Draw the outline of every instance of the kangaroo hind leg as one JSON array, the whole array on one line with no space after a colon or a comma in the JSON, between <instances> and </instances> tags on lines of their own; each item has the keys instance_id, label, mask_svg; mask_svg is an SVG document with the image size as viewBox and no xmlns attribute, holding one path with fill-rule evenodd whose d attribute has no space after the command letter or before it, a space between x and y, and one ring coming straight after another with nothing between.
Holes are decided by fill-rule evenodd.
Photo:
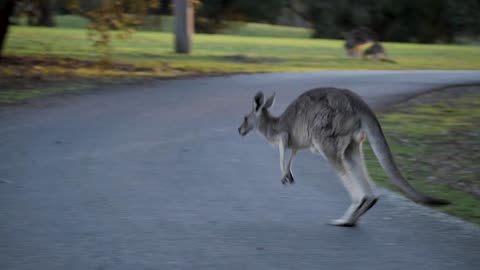
<instances>
[{"instance_id":1,"label":"kangaroo hind leg","mask_svg":"<svg viewBox=\"0 0 480 270\"><path fill-rule=\"evenodd\" d=\"M345 152L344 161L348 176L356 183L359 189L360 197L360 204L358 209L354 213L351 220L355 223L363 215L377 202L378 198L376 194L375 185L368 175L363 156L362 148L363 138L360 140L352 140Z\"/></svg>"},{"instance_id":2,"label":"kangaroo hind leg","mask_svg":"<svg viewBox=\"0 0 480 270\"><path fill-rule=\"evenodd\" d=\"M355 226L356 218L357 214L356 214L363 205L362 198L363 194L359 185L349 172L345 159L345 149L349 146L350 139L337 138L322 142L325 147L321 148L321 144L315 142L315 148L317 148L317 152L321 153L335 170L342 183L349 194L352 201L352 203L341 218L333 220L329 223L330 225L341 226Z\"/></svg>"},{"instance_id":3,"label":"kangaroo hind leg","mask_svg":"<svg viewBox=\"0 0 480 270\"><path fill-rule=\"evenodd\" d=\"M341 218L333 220L328 223L331 225L339 226L352 227L356 225L358 213L362 207L364 207L365 202L362 198L362 194L360 193L357 185L351 177L346 173L339 172L338 174L348 192L349 192L352 202L348 209L346 211Z\"/></svg>"},{"instance_id":4,"label":"kangaroo hind leg","mask_svg":"<svg viewBox=\"0 0 480 270\"><path fill-rule=\"evenodd\" d=\"M282 182L285 181L290 184L293 184L295 181L293 175L292 176L291 166L294 158L297 153L298 150L296 149L292 149L290 155L290 157L286 166L286 172Z\"/></svg>"}]
</instances>

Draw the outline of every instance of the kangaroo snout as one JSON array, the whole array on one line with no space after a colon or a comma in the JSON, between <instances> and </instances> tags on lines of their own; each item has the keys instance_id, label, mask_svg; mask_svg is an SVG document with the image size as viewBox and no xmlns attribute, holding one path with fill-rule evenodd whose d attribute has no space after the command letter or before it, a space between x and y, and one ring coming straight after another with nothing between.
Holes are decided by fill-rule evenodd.
<instances>
[{"instance_id":1,"label":"kangaroo snout","mask_svg":"<svg viewBox=\"0 0 480 270\"><path fill-rule=\"evenodd\" d=\"M239 126L238 131L239 133L242 137L246 135L247 132L243 131L241 126L240 128Z\"/></svg>"}]
</instances>

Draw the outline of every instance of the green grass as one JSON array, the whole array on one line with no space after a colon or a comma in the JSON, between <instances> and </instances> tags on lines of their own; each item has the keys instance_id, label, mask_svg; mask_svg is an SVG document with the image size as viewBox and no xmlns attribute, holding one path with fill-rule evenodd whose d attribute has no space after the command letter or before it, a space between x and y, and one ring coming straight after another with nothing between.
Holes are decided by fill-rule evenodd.
<instances>
[{"instance_id":1,"label":"green grass","mask_svg":"<svg viewBox=\"0 0 480 270\"><path fill-rule=\"evenodd\" d=\"M274 25L263 24L255 23L248 23L235 26L235 25L220 32L222 34L230 35L247 36L270 37L300 38L308 38L311 36L311 32L309 29L294 27Z\"/></svg>"},{"instance_id":2,"label":"green grass","mask_svg":"<svg viewBox=\"0 0 480 270\"><path fill-rule=\"evenodd\" d=\"M385 44L392 58L396 60L399 64L382 63L346 58L342 48L342 41L332 40L286 38L252 37L221 35L195 35L193 39L193 53L189 55L182 55L173 53L173 35L169 33L157 32L137 32L132 38L125 40L114 40L113 45L113 56L115 61L123 61L145 66L155 66L161 63L167 63L174 67L190 69L200 72L265 72L288 71L339 70L392 69L480 69L480 47L470 46L405 44L395 43L389 43ZM82 59L95 59L95 52L86 36L86 31L81 29L51 28L38 28L17 26L12 27L7 41L5 50L6 54L21 55L43 55L69 57L74 57ZM251 62L226 60L225 56L240 55L248 58Z\"/></svg>"},{"instance_id":3,"label":"green grass","mask_svg":"<svg viewBox=\"0 0 480 270\"><path fill-rule=\"evenodd\" d=\"M58 85L54 86L44 86L36 88L37 87L30 87L26 89L12 89L4 90L0 91L0 104L12 104L36 97L46 96L50 95L82 90L87 89L92 86L89 84L73 84L69 83L69 84Z\"/></svg>"},{"instance_id":4,"label":"green grass","mask_svg":"<svg viewBox=\"0 0 480 270\"><path fill-rule=\"evenodd\" d=\"M457 183L479 183L478 176L480 172L480 160L478 138L478 124L480 120L480 95L476 95L445 101L423 104L407 105L411 108L409 112L398 110L381 115L381 122L397 163L406 177L417 189L433 196L450 200L453 204L438 209L449 214L457 216L474 223L480 224L480 199L458 187ZM388 180L373 154L371 149L367 144L365 154L369 171L374 180L387 187L397 190Z\"/></svg>"},{"instance_id":5,"label":"green grass","mask_svg":"<svg viewBox=\"0 0 480 270\"><path fill-rule=\"evenodd\" d=\"M281 37L292 38L309 38L312 32L308 29L296 27L282 26L254 23L232 23L228 29L221 30L219 34L245 36ZM146 16L144 25L140 27L140 31L169 32L173 31L173 16ZM74 15L61 15L55 16L56 28L62 28L85 29L88 24L88 21L82 17ZM22 25L26 25L26 20L24 19L20 21Z\"/></svg>"}]
</instances>

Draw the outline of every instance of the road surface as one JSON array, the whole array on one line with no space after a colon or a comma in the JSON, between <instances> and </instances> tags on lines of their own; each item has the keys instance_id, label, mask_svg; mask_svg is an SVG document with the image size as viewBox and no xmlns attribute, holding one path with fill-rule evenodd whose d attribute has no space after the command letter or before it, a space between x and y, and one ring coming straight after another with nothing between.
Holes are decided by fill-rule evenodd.
<instances>
[{"instance_id":1,"label":"road surface","mask_svg":"<svg viewBox=\"0 0 480 270\"><path fill-rule=\"evenodd\" d=\"M165 81L128 90L84 95L49 104L3 108L0 112L0 270L39 269L68 269L72 270L103 269L125 270L140 269L276 269L480 269L480 228L425 207L420 206L385 190L378 204L364 217L356 228L342 228L325 225L330 220L340 217L349 204L349 198L333 172L322 159L307 152L300 153L292 168L297 181L293 186L281 186L277 152L256 134L243 139L236 133L242 117L251 107L252 97L256 91L263 90L267 95L275 91L278 97L273 112L280 113L289 102L303 91L320 86L349 88L357 92L376 108L431 88L453 83L480 81L480 72L418 71L404 72L357 71L353 72L325 72L248 75Z\"/></svg>"}]
</instances>

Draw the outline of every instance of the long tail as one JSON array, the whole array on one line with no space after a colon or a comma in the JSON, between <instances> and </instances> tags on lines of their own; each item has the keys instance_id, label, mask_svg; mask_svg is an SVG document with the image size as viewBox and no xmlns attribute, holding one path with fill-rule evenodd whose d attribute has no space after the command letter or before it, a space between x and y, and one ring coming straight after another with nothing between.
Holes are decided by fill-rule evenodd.
<instances>
[{"instance_id":1,"label":"long tail","mask_svg":"<svg viewBox=\"0 0 480 270\"><path fill-rule=\"evenodd\" d=\"M416 202L428 205L446 205L451 203L446 200L434 198L424 194L414 189L414 187L407 182L396 165L390 149L378 120L372 111L370 117L363 117L362 122L364 124L368 137L370 143L376 156L387 175L394 185L398 187L407 197Z\"/></svg>"}]
</instances>

